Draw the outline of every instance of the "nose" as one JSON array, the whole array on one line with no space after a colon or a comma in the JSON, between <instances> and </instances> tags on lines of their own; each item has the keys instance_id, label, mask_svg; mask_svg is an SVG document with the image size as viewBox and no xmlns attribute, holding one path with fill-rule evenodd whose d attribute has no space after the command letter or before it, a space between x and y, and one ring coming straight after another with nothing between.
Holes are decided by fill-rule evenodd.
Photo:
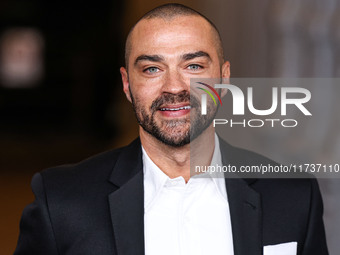
<instances>
[{"instance_id":1,"label":"nose","mask_svg":"<svg viewBox=\"0 0 340 255\"><path fill-rule=\"evenodd\" d=\"M176 70L171 70L169 71L168 71L164 78L162 89L162 92L165 93L176 94L180 93L184 91L189 91L190 84L190 81L185 79L181 73Z\"/></svg>"}]
</instances>

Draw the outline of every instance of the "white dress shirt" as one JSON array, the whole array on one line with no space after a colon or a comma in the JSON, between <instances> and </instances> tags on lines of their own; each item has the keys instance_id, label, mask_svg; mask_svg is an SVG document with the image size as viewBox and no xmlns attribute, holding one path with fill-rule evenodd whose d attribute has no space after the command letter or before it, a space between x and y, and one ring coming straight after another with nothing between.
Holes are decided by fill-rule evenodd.
<instances>
[{"instance_id":1,"label":"white dress shirt","mask_svg":"<svg viewBox=\"0 0 340 255\"><path fill-rule=\"evenodd\" d=\"M188 183L185 183L184 177L170 178L156 166L143 149L144 193L144 197L145 255L209 255L233 255L233 246L231 225L229 207L224 178L213 178L208 174L206 178L202 178L198 175L189 179ZM215 134L215 148L211 164L217 164L222 165L221 155L218 138Z\"/></svg>"}]
</instances>

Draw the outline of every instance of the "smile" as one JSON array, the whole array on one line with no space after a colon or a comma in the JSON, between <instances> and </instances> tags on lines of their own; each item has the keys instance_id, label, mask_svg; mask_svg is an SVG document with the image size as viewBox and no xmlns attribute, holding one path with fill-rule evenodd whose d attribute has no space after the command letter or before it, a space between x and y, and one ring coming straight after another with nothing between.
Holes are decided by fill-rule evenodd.
<instances>
[{"instance_id":1,"label":"smile","mask_svg":"<svg viewBox=\"0 0 340 255\"><path fill-rule=\"evenodd\" d=\"M192 107L188 106L182 106L184 107L172 108L160 108L161 111L175 111L184 110L188 110Z\"/></svg>"}]
</instances>

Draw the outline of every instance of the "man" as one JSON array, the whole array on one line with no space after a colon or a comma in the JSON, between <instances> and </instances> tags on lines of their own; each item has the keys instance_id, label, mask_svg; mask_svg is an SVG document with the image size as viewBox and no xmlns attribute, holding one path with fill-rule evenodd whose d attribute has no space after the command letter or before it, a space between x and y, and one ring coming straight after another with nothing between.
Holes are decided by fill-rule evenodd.
<instances>
[{"instance_id":1,"label":"man","mask_svg":"<svg viewBox=\"0 0 340 255\"><path fill-rule=\"evenodd\" d=\"M228 61L224 62L220 37L214 25L196 11L178 4L168 4L150 11L133 27L128 36L126 46L126 66L121 68L123 90L134 108L140 127L140 138L126 147L101 154L75 165L54 168L35 175L31 184L37 200L23 211L19 241L15 254L117 254L121 255L188 254L234 254L238 255L283 254L328 255L322 218L322 201L316 181L311 179L296 180L200 178L190 177L190 157L193 153L200 161L200 166L218 163L238 165L245 164L273 163L268 159L251 152L235 148L217 138L211 122L216 111L209 104L207 117L201 118L199 105L194 98L190 105L190 78L230 78L230 65Z\"/></svg>"}]
</instances>

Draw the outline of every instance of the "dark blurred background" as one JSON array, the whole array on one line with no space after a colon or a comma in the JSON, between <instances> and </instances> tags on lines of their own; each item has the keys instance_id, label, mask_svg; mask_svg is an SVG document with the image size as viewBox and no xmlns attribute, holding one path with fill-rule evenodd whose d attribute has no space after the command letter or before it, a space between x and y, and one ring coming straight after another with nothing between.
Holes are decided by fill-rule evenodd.
<instances>
[{"instance_id":1,"label":"dark blurred background","mask_svg":"<svg viewBox=\"0 0 340 255\"><path fill-rule=\"evenodd\" d=\"M0 0L0 198L2 206L0 213L0 254L13 254L19 231L19 223L22 209L34 199L30 189L30 181L33 174L45 168L61 164L74 163L99 152L127 144L137 135L137 127L132 110L122 91L119 69L124 63L124 44L126 33L142 14L154 7L170 1L135 0L117 1L110 0L92 1L68 1L64 4L59 1L25 0ZM338 77L340 68L339 48L340 34L340 3L335 0L279 0L275 1L201 0L177 1L192 7L208 16L220 30L224 44L226 58L232 62L232 77ZM338 253L337 238L339 231L339 206L340 180L325 180L320 182L325 202L325 219L330 250ZM325 143L332 141L333 158L340 156L339 116L324 134L332 134L332 140L327 136L319 138Z\"/></svg>"}]
</instances>

